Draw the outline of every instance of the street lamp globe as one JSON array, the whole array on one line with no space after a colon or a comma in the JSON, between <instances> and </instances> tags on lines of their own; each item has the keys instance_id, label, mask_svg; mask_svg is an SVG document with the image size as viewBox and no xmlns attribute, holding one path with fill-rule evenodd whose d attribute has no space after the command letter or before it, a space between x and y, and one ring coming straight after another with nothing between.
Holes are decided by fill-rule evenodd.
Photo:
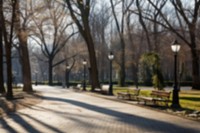
<instances>
[{"instance_id":1,"label":"street lamp globe","mask_svg":"<svg viewBox=\"0 0 200 133\"><path fill-rule=\"evenodd\" d=\"M87 61L84 59L82 63L84 64L82 65L87 65Z\"/></svg>"},{"instance_id":2,"label":"street lamp globe","mask_svg":"<svg viewBox=\"0 0 200 133\"><path fill-rule=\"evenodd\" d=\"M114 58L114 56L112 52L110 52L108 56L109 61L110 60L113 60Z\"/></svg>"},{"instance_id":3,"label":"street lamp globe","mask_svg":"<svg viewBox=\"0 0 200 133\"><path fill-rule=\"evenodd\" d=\"M68 65L66 65L66 69L69 70L70 68L70 66Z\"/></svg>"},{"instance_id":4,"label":"street lamp globe","mask_svg":"<svg viewBox=\"0 0 200 133\"><path fill-rule=\"evenodd\" d=\"M171 48L174 53L178 53L181 47L177 40L176 40L172 43Z\"/></svg>"}]
</instances>

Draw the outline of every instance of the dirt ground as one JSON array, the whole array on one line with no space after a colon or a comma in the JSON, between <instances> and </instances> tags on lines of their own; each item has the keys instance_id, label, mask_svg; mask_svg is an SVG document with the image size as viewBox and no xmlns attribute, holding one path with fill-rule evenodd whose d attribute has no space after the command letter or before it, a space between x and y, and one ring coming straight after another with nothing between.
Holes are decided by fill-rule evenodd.
<instances>
[{"instance_id":1,"label":"dirt ground","mask_svg":"<svg viewBox=\"0 0 200 133\"><path fill-rule=\"evenodd\" d=\"M5 96L0 96L0 117L4 116L5 115L6 115L11 112L16 112L14 111L19 110L25 108L30 107L41 102L42 101L41 94L38 92L28 93L24 92L21 90L13 90L14 98L13 100L6 100Z\"/></svg>"}]
</instances>

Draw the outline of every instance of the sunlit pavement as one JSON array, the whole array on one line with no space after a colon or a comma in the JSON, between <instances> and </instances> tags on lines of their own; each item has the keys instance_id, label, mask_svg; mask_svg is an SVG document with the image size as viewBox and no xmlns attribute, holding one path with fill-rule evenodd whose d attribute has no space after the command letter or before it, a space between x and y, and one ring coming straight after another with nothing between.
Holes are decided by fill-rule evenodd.
<instances>
[{"instance_id":1,"label":"sunlit pavement","mask_svg":"<svg viewBox=\"0 0 200 133\"><path fill-rule=\"evenodd\" d=\"M42 92L44 98L42 102L34 106L23 109L11 114L7 117L3 117L0 121L1 126L0 129L0 133L200 133L200 123L198 122L163 113L150 110L137 106L105 99L86 94L82 92L74 92L70 90L59 87L38 86L33 89Z\"/></svg>"}]
</instances>

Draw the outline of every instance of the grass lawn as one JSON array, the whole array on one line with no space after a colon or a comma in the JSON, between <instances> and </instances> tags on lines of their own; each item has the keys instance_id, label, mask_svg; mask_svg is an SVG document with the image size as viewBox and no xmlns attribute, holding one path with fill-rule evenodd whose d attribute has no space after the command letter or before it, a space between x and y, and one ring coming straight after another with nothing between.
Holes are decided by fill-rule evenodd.
<instances>
[{"instance_id":1,"label":"grass lawn","mask_svg":"<svg viewBox=\"0 0 200 133\"><path fill-rule=\"evenodd\" d=\"M179 93L180 103L183 108L188 108L194 110L196 110L200 111L200 91L195 91L191 90L189 91L182 91Z\"/></svg>"},{"instance_id":2,"label":"grass lawn","mask_svg":"<svg viewBox=\"0 0 200 133\"><path fill-rule=\"evenodd\" d=\"M189 90L185 91L187 90L183 91L180 91L179 96L180 104L182 108L188 108L186 109L196 110L200 111L200 91ZM117 92L126 92L128 87L116 87L115 85L114 89L114 93L116 96ZM150 96L151 90L148 90L144 89L146 90L141 90L140 93L140 95L146 96ZM170 99L172 100L172 93Z\"/></svg>"}]
</instances>

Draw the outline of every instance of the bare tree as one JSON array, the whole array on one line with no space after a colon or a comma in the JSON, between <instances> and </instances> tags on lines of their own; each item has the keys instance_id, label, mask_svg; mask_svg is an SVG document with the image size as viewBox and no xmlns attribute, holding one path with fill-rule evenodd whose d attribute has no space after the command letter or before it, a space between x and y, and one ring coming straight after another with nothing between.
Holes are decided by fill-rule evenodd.
<instances>
[{"instance_id":1,"label":"bare tree","mask_svg":"<svg viewBox=\"0 0 200 133\"><path fill-rule=\"evenodd\" d=\"M4 26L2 21L3 19L3 0L0 0L0 93L5 93L4 81L4 77L3 70L4 70L3 67L3 26Z\"/></svg>"},{"instance_id":2,"label":"bare tree","mask_svg":"<svg viewBox=\"0 0 200 133\"><path fill-rule=\"evenodd\" d=\"M7 91L6 98L9 99L13 99L12 81L12 69L11 52L12 45L13 33L14 26L15 14L17 2L18 1L14 0L12 1L11 2L12 11L11 16L11 21L10 25L9 32L7 32L5 20L5 16L3 14L2 17L3 15L2 21L3 29L3 33L5 45L6 53L6 57L7 73Z\"/></svg>"},{"instance_id":3,"label":"bare tree","mask_svg":"<svg viewBox=\"0 0 200 133\"><path fill-rule=\"evenodd\" d=\"M87 47L88 49L91 68L91 72L92 86L92 90L93 92L95 88L100 88L97 65L96 56L95 50L94 43L91 33L91 31L89 23L90 11L91 5L90 0L84 0L86 1L81 0L77 0L77 2L73 2L69 0L65 0L65 1L70 12L71 16L73 20L76 24L78 28L80 33L83 37L87 45Z\"/></svg>"},{"instance_id":4,"label":"bare tree","mask_svg":"<svg viewBox=\"0 0 200 133\"><path fill-rule=\"evenodd\" d=\"M21 62L22 69L23 81L23 91L30 92L34 91L33 90L32 87L31 70L29 57L28 44L28 37L30 29L29 29L28 25L29 19L32 14L32 12L29 12L27 6L27 1L23 3L21 1L21 5L25 4L25 9L23 12L20 8L20 1L18 0L15 1L18 3L16 3L15 22L15 26L17 37L19 41L19 47Z\"/></svg>"},{"instance_id":5,"label":"bare tree","mask_svg":"<svg viewBox=\"0 0 200 133\"><path fill-rule=\"evenodd\" d=\"M145 21L143 17L142 8L141 4L142 5L141 3L144 2L146 2L141 0L136 0L136 4L138 11L138 15L139 21L143 28L147 39L148 51L151 51L152 49L150 37L150 35L147 24L146 25Z\"/></svg>"},{"instance_id":6,"label":"bare tree","mask_svg":"<svg viewBox=\"0 0 200 133\"><path fill-rule=\"evenodd\" d=\"M127 51L128 51L129 49L130 53L128 56L132 72L133 77L132 78L137 89L138 87L138 74L137 74L138 72L140 52L139 49L139 45L137 43L137 37L138 39L137 34L139 34L134 32L136 32L136 28L134 28L138 25L137 23L133 21L132 23L132 20L133 16L136 17L135 14L134 14L130 11L131 7L130 5L128 8L127 6L127 13L126 18L127 34L128 37L127 40L128 43L126 44L129 44L129 47L126 47ZM134 4L134 0L132 1Z\"/></svg>"},{"instance_id":7,"label":"bare tree","mask_svg":"<svg viewBox=\"0 0 200 133\"><path fill-rule=\"evenodd\" d=\"M170 1L175 11L177 11L176 16L180 21L180 18L182 22L184 22L186 29L189 39L185 38L185 31L184 33L180 32L179 28L175 27L173 22L172 22L168 19L168 15L162 10L156 6L155 2L152 0L148 0L149 4L156 10L158 11L159 15L162 19L164 21L156 21L158 24L171 31L175 34L186 44L187 44L190 49L191 53L192 63L192 69L193 81L192 88L195 89L200 89L200 84L199 61L199 57L198 55L196 30L197 30L197 23L199 15L200 1L198 0L194 0L193 3L193 8L189 7L184 7L184 5L183 1L179 0L172 0ZM151 18L147 17L145 19L152 20ZM164 2L163 0L161 3Z\"/></svg>"},{"instance_id":8,"label":"bare tree","mask_svg":"<svg viewBox=\"0 0 200 133\"><path fill-rule=\"evenodd\" d=\"M130 6L132 5L133 1L129 1L123 0L122 1L116 0L114 4L114 0L110 0L112 12L116 26L117 31L120 39L120 44L121 48L120 53L120 64L119 62L120 68L120 76L119 85L121 86L125 86L126 73L125 70L125 61L126 63L125 56L125 45L126 47L125 38L125 29L124 31L125 25L125 18L127 17L125 17ZM116 7L120 4L121 4L121 18L117 17Z\"/></svg>"},{"instance_id":9,"label":"bare tree","mask_svg":"<svg viewBox=\"0 0 200 133\"><path fill-rule=\"evenodd\" d=\"M91 32L93 33L93 37L95 44L95 48L98 60L97 60L98 65L99 75L101 82L104 82L106 73L108 73L107 69L105 69L109 67L105 65L107 62L108 61L107 56L109 52L108 51L108 42L105 40L108 40L108 37L106 33L107 33L109 28L108 27L109 22L110 22L111 15L109 12L110 7L106 4L108 3L101 3L100 9L99 10L91 13L90 21L91 25Z\"/></svg>"},{"instance_id":10,"label":"bare tree","mask_svg":"<svg viewBox=\"0 0 200 133\"><path fill-rule=\"evenodd\" d=\"M56 63L55 64L54 60L56 56L62 49L66 45L68 41L76 32L73 31L72 23L68 21L69 19L67 18L65 9L61 8L61 5L55 1L47 1L44 3L46 6L46 12L45 10L46 15L41 14L34 17L33 16L33 20L37 28L37 32L36 30L33 37L32 37L41 48L41 50L44 55L48 60L49 72L49 84L52 85L53 77L53 67L54 67L65 61L65 59ZM72 33L67 33L67 29L68 30L72 29Z\"/></svg>"}]
</instances>

